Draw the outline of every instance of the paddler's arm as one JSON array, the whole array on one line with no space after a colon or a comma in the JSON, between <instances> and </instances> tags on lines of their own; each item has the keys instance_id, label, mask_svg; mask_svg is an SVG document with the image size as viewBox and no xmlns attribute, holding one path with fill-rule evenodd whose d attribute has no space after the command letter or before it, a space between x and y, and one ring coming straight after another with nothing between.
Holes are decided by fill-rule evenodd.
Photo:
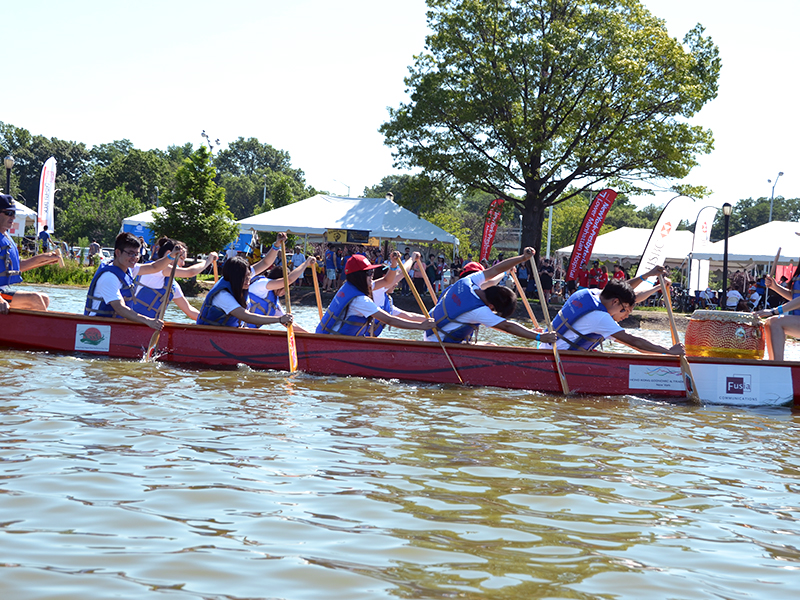
<instances>
[{"instance_id":1,"label":"paddler's arm","mask_svg":"<svg viewBox=\"0 0 800 600\"><path fill-rule=\"evenodd\" d=\"M58 250L44 253L25 259L20 259L20 272L24 272L44 265L58 263Z\"/></svg>"},{"instance_id":2,"label":"paddler's arm","mask_svg":"<svg viewBox=\"0 0 800 600\"><path fill-rule=\"evenodd\" d=\"M765 283L766 287L774 291L780 295L787 300L791 301L793 296L793 292L787 288L779 284L770 276L765 276Z\"/></svg>"},{"instance_id":3,"label":"paddler's arm","mask_svg":"<svg viewBox=\"0 0 800 600\"><path fill-rule=\"evenodd\" d=\"M634 289L650 277L663 275L667 286L671 285L671 281L667 277L667 269L662 266L657 266L640 276L627 280L627 283ZM656 285L647 290L637 293L635 303L638 304L642 302L658 291L660 291L660 286Z\"/></svg>"},{"instance_id":4,"label":"paddler's arm","mask_svg":"<svg viewBox=\"0 0 800 600\"><path fill-rule=\"evenodd\" d=\"M282 240L285 244L288 235L284 232L279 232L277 235L276 241L270 248L260 261L254 264L252 268L254 269L254 274L257 275L264 271L274 263L280 251Z\"/></svg>"},{"instance_id":5,"label":"paddler's arm","mask_svg":"<svg viewBox=\"0 0 800 600\"><path fill-rule=\"evenodd\" d=\"M213 252L207 256L204 262L195 264L191 267L177 267L176 269L175 276L185 278L194 277L200 274L213 263L217 261L218 257L217 253ZM171 271L171 263L168 268L164 269L163 274L168 277ZM182 258L186 259L186 253L184 249Z\"/></svg>"},{"instance_id":6,"label":"paddler's arm","mask_svg":"<svg viewBox=\"0 0 800 600\"><path fill-rule=\"evenodd\" d=\"M535 255L535 250L530 247L526 247L522 255L506 259L488 268L483 271L485 282L482 286L482 288L488 287L494 283L488 283L494 278L501 275L515 266L523 262L528 261Z\"/></svg>"},{"instance_id":7,"label":"paddler's arm","mask_svg":"<svg viewBox=\"0 0 800 600\"><path fill-rule=\"evenodd\" d=\"M160 331L164 325L163 321L153 318L147 317L138 313L129 307L121 300L114 300L109 303L115 311L117 315L128 320L143 324L155 330Z\"/></svg>"},{"instance_id":8,"label":"paddler's arm","mask_svg":"<svg viewBox=\"0 0 800 600\"><path fill-rule=\"evenodd\" d=\"M310 255L303 263L288 274L289 284L292 284L304 274L307 268L312 267L316 264L316 258ZM269 280L266 285L266 290L276 290L284 288L284 281L281 277L280 279Z\"/></svg>"},{"instance_id":9,"label":"paddler's arm","mask_svg":"<svg viewBox=\"0 0 800 600\"><path fill-rule=\"evenodd\" d=\"M151 263L140 264L138 270L138 275L144 275L156 273L164 271L168 266L171 272L172 262L181 250L174 249L161 258Z\"/></svg>"},{"instance_id":10,"label":"paddler's arm","mask_svg":"<svg viewBox=\"0 0 800 600\"><path fill-rule=\"evenodd\" d=\"M525 327L515 322L507 320L503 321L492 328L520 337L550 344L555 343L557 336L553 333L541 333Z\"/></svg>"},{"instance_id":11,"label":"paddler's arm","mask_svg":"<svg viewBox=\"0 0 800 600\"><path fill-rule=\"evenodd\" d=\"M373 315L374 318L389 326L407 329L418 330L430 330L435 326L435 322L431 317L420 322L416 322L391 315L379 308L378 312Z\"/></svg>"},{"instance_id":12,"label":"paddler's arm","mask_svg":"<svg viewBox=\"0 0 800 600\"><path fill-rule=\"evenodd\" d=\"M237 307L229 314L241 321L255 325L282 324L286 325L293 322L293 315L287 314L276 316L259 315L251 312L242 307Z\"/></svg>"},{"instance_id":13,"label":"paddler's arm","mask_svg":"<svg viewBox=\"0 0 800 600\"><path fill-rule=\"evenodd\" d=\"M767 318L773 316L782 316L793 310L800 309L800 296L776 308L757 311L754 314L762 318Z\"/></svg>"},{"instance_id":14,"label":"paddler's arm","mask_svg":"<svg viewBox=\"0 0 800 600\"><path fill-rule=\"evenodd\" d=\"M685 350L682 343L675 344L670 349L653 343L649 341L630 334L624 331L621 331L612 335L614 340L637 350L643 353L654 354L685 355Z\"/></svg>"}]
</instances>

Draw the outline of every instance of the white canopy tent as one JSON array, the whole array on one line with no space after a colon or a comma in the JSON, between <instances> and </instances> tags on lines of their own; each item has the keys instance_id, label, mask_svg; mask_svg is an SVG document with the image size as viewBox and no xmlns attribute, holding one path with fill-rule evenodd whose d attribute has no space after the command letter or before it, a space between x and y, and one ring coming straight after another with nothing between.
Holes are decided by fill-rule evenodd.
<instances>
[{"instance_id":1,"label":"white canopy tent","mask_svg":"<svg viewBox=\"0 0 800 600\"><path fill-rule=\"evenodd\" d=\"M121 224L120 233L125 232L129 232L138 237L142 237L148 244L152 244L153 240L153 234L150 226L153 222L153 213L156 211L163 213L165 207L158 207L124 219Z\"/></svg>"},{"instance_id":2,"label":"white canopy tent","mask_svg":"<svg viewBox=\"0 0 800 600\"><path fill-rule=\"evenodd\" d=\"M616 262L626 267L639 262L652 230L645 229L626 227L622 227L611 232L598 236L593 247L591 259L603 262ZM675 267L679 266L686 260L692 249L693 232L680 230L672 232L668 239L665 250L667 258L666 265ZM555 258L568 260L572 253L574 245L555 250Z\"/></svg>"},{"instance_id":3,"label":"white canopy tent","mask_svg":"<svg viewBox=\"0 0 800 600\"><path fill-rule=\"evenodd\" d=\"M241 232L246 233L252 230L273 232L282 231L296 235L321 236L328 230L369 230L370 236L385 240L394 240L414 242L458 244L455 236L421 218L387 198L347 198L320 194L310 198L238 221Z\"/></svg>"},{"instance_id":4,"label":"white canopy tent","mask_svg":"<svg viewBox=\"0 0 800 600\"><path fill-rule=\"evenodd\" d=\"M16 214L10 230L8 231L9 235L16 237L23 237L26 224L34 224L37 219L37 213L19 202L15 202Z\"/></svg>"},{"instance_id":5,"label":"white canopy tent","mask_svg":"<svg viewBox=\"0 0 800 600\"><path fill-rule=\"evenodd\" d=\"M772 263L779 248L782 252L779 263L786 265L793 261L796 263L800 254L800 224L794 222L772 221L728 238L728 260L729 268L748 268L755 264L765 264ZM724 239L712 244L702 252L695 252L694 259L710 259L715 267L719 267L722 263L724 256Z\"/></svg>"}]
</instances>

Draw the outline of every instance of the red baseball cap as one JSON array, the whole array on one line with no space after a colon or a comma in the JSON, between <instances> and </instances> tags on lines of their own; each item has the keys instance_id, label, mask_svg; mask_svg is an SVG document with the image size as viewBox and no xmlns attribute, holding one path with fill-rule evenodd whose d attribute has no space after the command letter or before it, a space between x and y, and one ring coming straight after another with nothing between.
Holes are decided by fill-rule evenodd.
<instances>
[{"instance_id":1,"label":"red baseball cap","mask_svg":"<svg viewBox=\"0 0 800 600\"><path fill-rule=\"evenodd\" d=\"M462 278L472 273L483 271L484 267L480 263L473 261L466 263L463 267L459 277Z\"/></svg>"},{"instance_id":2,"label":"red baseball cap","mask_svg":"<svg viewBox=\"0 0 800 600\"><path fill-rule=\"evenodd\" d=\"M347 260L345 267L345 274L349 274L361 271L370 270L382 267L384 265L380 264L372 265L366 257L362 255L353 255Z\"/></svg>"}]
</instances>

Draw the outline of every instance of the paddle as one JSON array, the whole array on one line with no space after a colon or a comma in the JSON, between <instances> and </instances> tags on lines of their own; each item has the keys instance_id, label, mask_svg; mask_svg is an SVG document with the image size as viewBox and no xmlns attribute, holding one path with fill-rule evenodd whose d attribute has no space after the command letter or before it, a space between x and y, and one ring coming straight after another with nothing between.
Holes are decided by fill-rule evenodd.
<instances>
[{"instance_id":1,"label":"paddle","mask_svg":"<svg viewBox=\"0 0 800 600\"><path fill-rule=\"evenodd\" d=\"M398 264L409 287L411 289L420 308L426 318L430 318L429 314L405 267L401 259ZM434 327L433 331L446 357L461 384L463 381L447 351L439 334L438 330Z\"/></svg>"},{"instance_id":2,"label":"paddle","mask_svg":"<svg viewBox=\"0 0 800 600\"><path fill-rule=\"evenodd\" d=\"M312 269L312 276L317 305L320 319L321 322L323 318L323 313L321 297L317 275L316 266L316 262Z\"/></svg>"},{"instance_id":3,"label":"paddle","mask_svg":"<svg viewBox=\"0 0 800 600\"><path fill-rule=\"evenodd\" d=\"M681 354L680 359L681 369L688 397L692 403L702 404L695 387L690 365L687 358ZM668 314L673 345L680 342L671 303L671 299L664 280L663 275L659 275L659 279L661 288L662 295L664 299Z\"/></svg>"},{"instance_id":4,"label":"paddle","mask_svg":"<svg viewBox=\"0 0 800 600\"><path fill-rule=\"evenodd\" d=\"M213 264L213 269L214 283L216 284L218 281L218 272L217 261L213 261L212 266Z\"/></svg>"},{"instance_id":5,"label":"paddle","mask_svg":"<svg viewBox=\"0 0 800 600\"><path fill-rule=\"evenodd\" d=\"M420 268L422 276L425 282L427 288L432 300L435 304L438 300L436 294L427 274L424 266L420 259L418 259L417 264L418 268Z\"/></svg>"},{"instance_id":6,"label":"paddle","mask_svg":"<svg viewBox=\"0 0 800 600\"><path fill-rule=\"evenodd\" d=\"M548 331L552 331L552 326L549 314L549 309L545 299L544 292L541 283L537 266L533 257L530 258L531 268L536 281L537 291ZM569 394L569 388L563 366L557 348L557 339L552 345L555 363L562 390L565 395Z\"/></svg>"},{"instance_id":7,"label":"paddle","mask_svg":"<svg viewBox=\"0 0 800 600\"><path fill-rule=\"evenodd\" d=\"M290 372L294 373L297 369L298 362L293 324L289 323L287 326L287 335ZM287 266L287 259L284 240L281 240L281 250L283 277L285 289L285 295L286 313L291 315L290 296L290 287Z\"/></svg>"},{"instance_id":8,"label":"paddle","mask_svg":"<svg viewBox=\"0 0 800 600\"><path fill-rule=\"evenodd\" d=\"M158 311L156 319L160 321L163 319L167 306L170 300L170 294L175 276L177 266L181 252L179 248L175 248L177 253L174 259L169 277L166 285L164 297ZM152 335L147 349L143 357L143 362L149 362L153 360L153 353L159 339L161 331L157 330Z\"/></svg>"},{"instance_id":9,"label":"paddle","mask_svg":"<svg viewBox=\"0 0 800 600\"><path fill-rule=\"evenodd\" d=\"M517 289L519 295L522 299L525 307L533 325L534 325L534 328L539 328L539 324L535 317L530 304L522 287L515 270L512 269L510 272Z\"/></svg>"},{"instance_id":10,"label":"paddle","mask_svg":"<svg viewBox=\"0 0 800 600\"><path fill-rule=\"evenodd\" d=\"M770 276L775 282L777 271L777 267L780 257L781 252L781 248L779 247L770 271ZM769 289L765 288L764 299L764 308L767 309L767 302L769 294Z\"/></svg>"}]
</instances>

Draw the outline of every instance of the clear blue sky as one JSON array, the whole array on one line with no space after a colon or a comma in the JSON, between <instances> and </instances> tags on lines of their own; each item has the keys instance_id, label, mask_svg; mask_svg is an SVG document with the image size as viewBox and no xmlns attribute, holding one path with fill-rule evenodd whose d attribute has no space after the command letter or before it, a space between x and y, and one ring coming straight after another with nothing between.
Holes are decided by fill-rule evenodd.
<instances>
[{"instance_id":1,"label":"clear blue sky","mask_svg":"<svg viewBox=\"0 0 800 600\"><path fill-rule=\"evenodd\" d=\"M422 0L230 0L224 3L201 0L141 0L136 2L88 0L7 2L0 22L4 50L0 120L45 136L85 142L88 146L124 138L143 149L202 142L201 130L225 144L240 136L253 137L290 153L294 166L304 169L309 184L338 195L362 195L363 188L394 172L390 153L377 129L388 117L386 108L405 100L403 79L414 56L424 48L426 6ZM666 20L670 34L679 39L699 21L719 46L723 64L719 97L705 107L693 122L713 130L717 147L685 181L708 186L716 192L708 203L719 205L748 197L768 197L777 172L783 171L775 196L800 197L799 127L795 112L797 45L795 39L800 13L799 0L644 0L650 11ZM654 198L642 198L638 204L663 204L672 194L660 193Z\"/></svg>"}]
</instances>

